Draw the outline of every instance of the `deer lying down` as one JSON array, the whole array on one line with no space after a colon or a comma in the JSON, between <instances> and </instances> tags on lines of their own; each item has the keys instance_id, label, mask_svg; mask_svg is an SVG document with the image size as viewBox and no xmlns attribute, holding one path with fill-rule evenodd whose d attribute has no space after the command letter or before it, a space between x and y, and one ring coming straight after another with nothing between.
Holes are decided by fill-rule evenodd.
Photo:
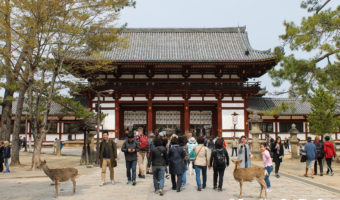
<instances>
[{"instance_id":1,"label":"deer lying down","mask_svg":"<svg viewBox=\"0 0 340 200\"><path fill-rule=\"evenodd\" d=\"M243 160L237 161L233 160L231 161L235 164L235 168L233 173L234 177L235 180L239 182L240 186L240 193L239 198L242 198L242 188L243 182L252 182L255 178L260 185L261 187L259 198L261 198L262 194L262 190L264 189L265 193L265 198L267 198L267 190L266 192L267 186L264 179L267 174L268 176L268 174L264 167L256 167L258 166L247 168L239 168L240 164L242 161Z\"/></svg>"},{"instance_id":2,"label":"deer lying down","mask_svg":"<svg viewBox=\"0 0 340 200\"><path fill-rule=\"evenodd\" d=\"M61 182L65 182L69 180L71 180L73 183L73 195L76 191L76 179L75 179L78 174L78 170L74 168L70 168L54 169L49 169L47 165L45 160L40 164L40 168L42 168L45 173L51 180L55 182L56 196L58 196L58 183Z\"/></svg>"}]
</instances>

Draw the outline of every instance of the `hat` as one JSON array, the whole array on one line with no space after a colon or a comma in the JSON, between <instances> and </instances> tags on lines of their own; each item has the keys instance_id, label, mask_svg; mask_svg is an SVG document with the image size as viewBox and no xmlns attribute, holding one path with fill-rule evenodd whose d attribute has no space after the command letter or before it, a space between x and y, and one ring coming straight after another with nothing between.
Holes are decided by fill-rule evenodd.
<instances>
[{"instance_id":1,"label":"hat","mask_svg":"<svg viewBox=\"0 0 340 200\"><path fill-rule=\"evenodd\" d=\"M166 136L166 132L164 131L163 131L159 133L159 136L163 137Z\"/></svg>"},{"instance_id":2,"label":"hat","mask_svg":"<svg viewBox=\"0 0 340 200\"><path fill-rule=\"evenodd\" d=\"M154 133L150 133L150 137L155 137Z\"/></svg>"},{"instance_id":3,"label":"hat","mask_svg":"<svg viewBox=\"0 0 340 200\"><path fill-rule=\"evenodd\" d=\"M130 133L129 135L128 133L128 138L134 138L134 134Z\"/></svg>"},{"instance_id":4,"label":"hat","mask_svg":"<svg viewBox=\"0 0 340 200\"><path fill-rule=\"evenodd\" d=\"M194 137L190 137L192 138L189 138L189 143L193 144L196 143L196 139Z\"/></svg>"}]
</instances>

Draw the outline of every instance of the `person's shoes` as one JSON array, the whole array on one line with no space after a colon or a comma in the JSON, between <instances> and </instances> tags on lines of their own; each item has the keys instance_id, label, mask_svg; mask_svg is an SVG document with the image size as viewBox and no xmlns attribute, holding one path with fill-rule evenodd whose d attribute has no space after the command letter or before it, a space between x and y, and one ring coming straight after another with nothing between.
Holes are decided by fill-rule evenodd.
<instances>
[{"instance_id":1,"label":"person's shoes","mask_svg":"<svg viewBox=\"0 0 340 200\"><path fill-rule=\"evenodd\" d=\"M222 188L218 188L218 192L221 192L222 190Z\"/></svg>"},{"instance_id":2,"label":"person's shoes","mask_svg":"<svg viewBox=\"0 0 340 200\"><path fill-rule=\"evenodd\" d=\"M331 172L331 176L334 176L334 172Z\"/></svg>"},{"instance_id":3,"label":"person's shoes","mask_svg":"<svg viewBox=\"0 0 340 200\"><path fill-rule=\"evenodd\" d=\"M115 181L113 180L111 180L111 184L114 185L115 183Z\"/></svg>"},{"instance_id":4,"label":"person's shoes","mask_svg":"<svg viewBox=\"0 0 340 200\"><path fill-rule=\"evenodd\" d=\"M145 175L141 175L141 176L138 177L144 179L145 179Z\"/></svg>"},{"instance_id":5,"label":"person's shoes","mask_svg":"<svg viewBox=\"0 0 340 200\"><path fill-rule=\"evenodd\" d=\"M138 174L139 179L141 176L141 174Z\"/></svg>"},{"instance_id":6,"label":"person's shoes","mask_svg":"<svg viewBox=\"0 0 340 200\"><path fill-rule=\"evenodd\" d=\"M206 189L206 186L203 186L203 189Z\"/></svg>"},{"instance_id":7,"label":"person's shoes","mask_svg":"<svg viewBox=\"0 0 340 200\"><path fill-rule=\"evenodd\" d=\"M101 182L99 186L104 186L105 184L105 182Z\"/></svg>"},{"instance_id":8,"label":"person's shoes","mask_svg":"<svg viewBox=\"0 0 340 200\"><path fill-rule=\"evenodd\" d=\"M202 188L199 188L196 190L201 191L202 191Z\"/></svg>"},{"instance_id":9,"label":"person's shoes","mask_svg":"<svg viewBox=\"0 0 340 200\"><path fill-rule=\"evenodd\" d=\"M155 190L155 194L158 194L160 190L156 189Z\"/></svg>"},{"instance_id":10,"label":"person's shoes","mask_svg":"<svg viewBox=\"0 0 340 200\"><path fill-rule=\"evenodd\" d=\"M127 184L130 184L131 183L130 179L128 182L127 180Z\"/></svg>"},{"instance_id":11,"label":"person's shoes","mask_svg":"<svg viewBox=\"0 0 340 200\"><path fill-rule=\"evenodd\" d=\"M277 177L275 178L280 178L280 175L278 174L274 175Z\"/></svg>"},{"instance_id":12,"label":"person's shoes","mask_svg":"<svg viewBox=\"0 0 340 200\"><path fill-rule=\"evenodd\" d=\"M179 192L182 190L178 189L175 191Z\"/></svg>"},{"instance_id":13,"label":"person's shoes","mask_svg":"<svg viewBox=\"0 0 340 200\"><path fill-rule=\"evenodd\" d=\"M323 176L323 173L321 173L320 176Z\"/></svg>"},{"instance_id":14,"label":"person's shoes","mask_svg":"<svg viewBox=\"0 0 340 200\"><path fill-rule=\"evenodd\" d=\"M136 185L136 181L133 181L132 185L135 186Z\"/></svg>"},{"instance_id":15,"label":"person's shoes","mask_svg":"<svg viewBox=\"0 0 340 200\"><path fill-rule=\"evenodd\" d=\"M176 190L176 187L172 187L172 190Z\"/></svg>"},{"instance_id":16,"label":"person's shoes","mask_svg":"<svg viewBox=\"0 0 340 200\"><path fill-rule=\"evenodd\" d=\"M273 192L272 191L272 189L270 188L268 188L266 189L267 193Z\"/></svg>"},{"instance_id":17,"label":"person's shoes","mask_svg":"<svg viewBox=\"0 0 340 200\"><path fill-rule=\"evenodd\" d=\"M163 196L163 190L161 188L159 191L160 196Z\"/></svg>"},{"instance_id":18,"label":"person's shoes","mask_svg":"<svg viewBox=\"0 0 340 200\"><path fill-rule=\"evenodd\" d=\"M214 186L213 189L216 190L217 188L217 186Z\"/></svg>"}]
</instances>

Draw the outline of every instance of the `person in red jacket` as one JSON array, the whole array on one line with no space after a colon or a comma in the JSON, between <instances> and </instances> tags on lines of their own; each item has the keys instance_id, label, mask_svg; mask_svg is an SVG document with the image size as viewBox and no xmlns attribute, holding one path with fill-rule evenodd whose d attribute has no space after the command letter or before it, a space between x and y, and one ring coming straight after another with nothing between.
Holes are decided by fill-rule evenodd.
<instances>
[{"instance_id":1,"label":"person in red jacket","mask_svg":"<svg viewBox=\"0 0 340 200\"><path fill-rule=\"evenodd\" d=\"M330 142L330 137L328 136L325 137L326 142L324 144L324 153L327 165L328 167L327 174L327 176L330 172L333 177L334 173L331 166L332 164L332 160L334 156L335 159L336 155L335 149L333 143Z\"/></svg>"}]
</instances>

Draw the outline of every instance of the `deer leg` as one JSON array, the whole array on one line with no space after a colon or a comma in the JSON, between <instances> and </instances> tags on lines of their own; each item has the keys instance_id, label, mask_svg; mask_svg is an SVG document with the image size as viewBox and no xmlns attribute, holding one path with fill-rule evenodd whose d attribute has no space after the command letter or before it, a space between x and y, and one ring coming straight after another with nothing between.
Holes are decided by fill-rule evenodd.
<instances>
[{"instance_id":1,"label":"deer leg","mask_svg":"<svg viewBox=\"0 0 340 200\"><path fill-rule=\"evenodd\" d=\"M73 186L73 193L71 194L75 194L76 190L76 182L75 178L72 178Z\"/></svg>"},{"instance_id":2,"label":"deer leg","mask_svg":"<svg viewBox=\"0 0 340 200\"><path fill-rule=\"evenodd\" d=\"M56 193L56 197L58 197L58 180L55 180L55 185Z\"/></svg>"},{"instance_id":3,"label":"deer leg","mask_svg":"<svg viewBox=\"0 0 340 200\"><path fill-rule=\"evenodd\" d=\"M265 198L267 198L266 188L267 188L266 184L264 180L265 179L258 178L257 180L261 187L259 198L263 197L262 196L262 192L263 188L265 192Z\"/></svg>"},{"instance_id":4,"label":"deer leg","mask_svg":"<svg viewBox=\"0 0 340 200\"><path fill-rule=\"evenodd\" d=\"M240 191L239 198L242 198L242 190L243 180L240 180L239 185L240 183Z\"/></svg>"}]
</instances>

